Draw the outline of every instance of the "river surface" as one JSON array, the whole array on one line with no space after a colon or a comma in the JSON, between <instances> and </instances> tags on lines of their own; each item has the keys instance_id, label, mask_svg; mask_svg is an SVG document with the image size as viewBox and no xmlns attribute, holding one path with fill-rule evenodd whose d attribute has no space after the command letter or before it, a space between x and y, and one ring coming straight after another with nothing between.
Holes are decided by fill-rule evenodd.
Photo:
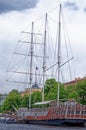
<instances>
[{"instance_id":1,"label":"river surface","mask_svg":"<svg viewBox=\"0 0 86 130\"><path fill-rule=\"evenodd\" d=\"M23 124L0 124L0 130L86 130L86 127L74 127L60 126L47 126L37 125Z\"/></svg>"}]
</instances>

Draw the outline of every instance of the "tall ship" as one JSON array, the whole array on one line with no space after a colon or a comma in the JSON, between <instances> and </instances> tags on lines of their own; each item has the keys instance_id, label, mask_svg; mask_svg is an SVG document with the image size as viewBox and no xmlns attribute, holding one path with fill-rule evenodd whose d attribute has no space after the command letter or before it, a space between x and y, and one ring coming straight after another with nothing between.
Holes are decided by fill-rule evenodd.
<instances>
[{"instance_id":1,"label":"tall ship","mask_svg":"<svg viewBox=\"0 0 86 130\"><path fill-rule=\"evenodd\" d=\"M71 99L71 100L62 101L62 99L60 99L60 95L61 73L61 68L70 62L73 58L74 57L69 58L68 56L68 52L67 51L67 56L68 60L62 63L62 59L61 61L62 56L61 49L63 40L61 40L62 36L61 26L62 22L62 7L60 3L58 10L59 10L58 16L58 20L56 15L55 19L53 19L49 14L53 12L53 10L48 13L46 13L45 18L44 26L42 25L40 25L38 19L34 22L32 22L31 32L23 32L21 33L28 34L28 36L26 41L23 40L19 40L19 43L24 43L24 45L27 44L29 45L29 49L27 49L25 53L28 52L30 53L24 54L23 54L16 52L13 53L22 56L28 56L27 72L19 70L18 72L13 70L10 71L11 73L20 74L20 73L24 75L27 74L28 76L24 82L21 78L21 83L25 84L26 83L30 93L29 94L29 103L28 108L19 108L17 111L18 121L22 122L29 124L36 124L49 125L53 125L76 124L80 125L81 124L85 124L86 122L86 105L83 105L76 101ZM57 71L56 78L58 82L57 91L57 99L55 100L45 101L44 93L44 89L45 81L51 77L52 77L55 72L55 68ZM36 107L32 108L31 103L31 91L32 86L42 86L42 101L40 102L35 102L34 105ZM48 23L51 24L52 26L52 30L51 31L55 41L55 37L56 39L56 45L52 40L48 41L47 38L49 38L48 35L48 29L50 29ZM40 32L37 33L34 28L35 24L35 22L38 22L39 26L42 28L44 27L44 29L42 33ZM51 46L55 46L53 52L50 50L53 49L48 46L47 45L46 47L47 43L54 44ZM47 61L52 60L52 62L47 65ZM48 21L48 16L51 20L51 22ZM54 34L55 30L57 32L56 35ZM19 81L15 81L16 83L20 83ZM52 20L55 24L55 26L53 23L52 25ZM40 44L40 39L43 42L41 43ZM40 73L38 73L39 69L40 69ZM27 41L29 38L30 40L31 41ZM33 59L37 58L36 59L36 60ZM63 50L64 52L64 47ZM49 53L46 52L48 51ZM14 81L9 81L12 82ZM58 28L57 26L58 24ZM37 49L36 47L37 45ZM56 51L57 49L57 53ZM50 59L49 58L50 55ZM36 61L36 65L35 63ZM27 83L26 81L27 79Z\"/></svg>"}]
</instances>

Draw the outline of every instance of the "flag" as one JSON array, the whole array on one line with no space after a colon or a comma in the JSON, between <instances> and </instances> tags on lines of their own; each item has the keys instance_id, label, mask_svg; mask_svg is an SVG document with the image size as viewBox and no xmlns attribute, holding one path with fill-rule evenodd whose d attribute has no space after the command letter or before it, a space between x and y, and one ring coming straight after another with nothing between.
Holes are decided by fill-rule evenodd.
<instances>
[{"instance_id":1,"label":"flag","mask_svg":"<svg viewBox=\"0 0 86 130\"><path fill-rule=\"evenodd\" d=\"M36 65L36 70L38 70L38 67Z\"/></svg>"}]
</instances>

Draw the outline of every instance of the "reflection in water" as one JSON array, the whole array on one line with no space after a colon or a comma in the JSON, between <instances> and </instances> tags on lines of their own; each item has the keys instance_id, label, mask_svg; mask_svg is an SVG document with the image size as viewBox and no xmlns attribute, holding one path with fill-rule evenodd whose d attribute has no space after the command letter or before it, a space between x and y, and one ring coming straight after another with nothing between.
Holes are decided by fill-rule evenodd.
<instances>
[{"instance_id":1,"label":"reflection in water","mask_svg":"<svg viewBox=\"0 0 86 130\"><path fill-rule=\"evenodd\" d=\"M0 124L0 130L86 130L86 127L74 127L70 126L72 127L62 126L46 126L38 125L24 124Z\"/></svg>"}]
</instances>

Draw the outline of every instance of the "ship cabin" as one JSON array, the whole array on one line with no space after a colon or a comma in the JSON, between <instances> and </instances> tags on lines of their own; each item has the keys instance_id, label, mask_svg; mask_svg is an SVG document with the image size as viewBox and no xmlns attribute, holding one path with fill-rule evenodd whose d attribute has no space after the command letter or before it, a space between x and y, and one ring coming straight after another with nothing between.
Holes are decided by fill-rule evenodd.
<instances>
[{"instance_id":1,"label":"ship cabin","mask_svg":"<svg viewBox=\"0 0 86 130\"><path fill-rule=\"evenodd\" d=\"M34 105L41 106L41 105L43 106L47 106L45 107L40 107L42 108L38 107L29 109L27 108L21 108L19 109L17 115L18 113L18 117L19 116L28 120L28 119L33 120L33 119L35 120L54 119L58 119L56 118L61 119L85 119L86 121L86 105L81 105L81 104L77 102L72 100L73 101L59 102L59 104L55 101L47 101L35 103Z\"/></svg>"}]
</instances>

